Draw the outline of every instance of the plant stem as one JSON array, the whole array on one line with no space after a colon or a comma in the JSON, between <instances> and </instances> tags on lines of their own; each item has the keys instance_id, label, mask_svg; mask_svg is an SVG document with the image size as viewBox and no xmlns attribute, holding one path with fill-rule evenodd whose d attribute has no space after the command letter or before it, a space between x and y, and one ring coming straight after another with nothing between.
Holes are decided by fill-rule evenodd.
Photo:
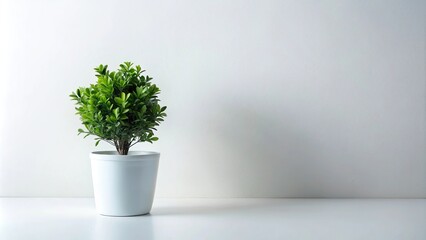
<instances>
[{"instance_id":1,"label":"plant stem","mask_svg":"<svg viewBox=\"0 0 426 240\"><path fill-rule=\"evenodd\" d=\"M121 155L127 155L129 151L130 146L130 142L127 140L119 139L121 140L116 140L114 141L116 148L117 152Z\"/></svg>"}]
</instances>

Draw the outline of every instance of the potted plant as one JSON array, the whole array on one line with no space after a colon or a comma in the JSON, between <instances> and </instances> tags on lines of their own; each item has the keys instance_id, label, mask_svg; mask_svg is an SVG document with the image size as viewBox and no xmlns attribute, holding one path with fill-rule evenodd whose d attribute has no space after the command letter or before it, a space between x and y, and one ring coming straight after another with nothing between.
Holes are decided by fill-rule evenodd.
<instances>
[{"instance_id":1,"label":"potted plant","mask_svg":"<svg viewBox=\"0 0 426 240\"><path fill-rule=\"evenodd\" d=\"M95 200L97 210L101 215L118 216L127 216L147 214L151 210L154 194L160 154L155 152L135 151L129 151L130 147L140 142L153 142L159 140L154 134L158 125L164 120L166 107L160 106L158 96L160 90L155 84L151 83L152 78L146 75L139 65L135 66L129 62L125 62L115 71L109 71L107 65L101 65L95 69L97 82L87 87L80 87L69 96L75 101L77 114L81 119L85 129L78 129L78 133L87 136L94 135L96 140L95 147L101 140L116 147L116 151L97 151L90 153Z\"/></svg>"}]
</instances>

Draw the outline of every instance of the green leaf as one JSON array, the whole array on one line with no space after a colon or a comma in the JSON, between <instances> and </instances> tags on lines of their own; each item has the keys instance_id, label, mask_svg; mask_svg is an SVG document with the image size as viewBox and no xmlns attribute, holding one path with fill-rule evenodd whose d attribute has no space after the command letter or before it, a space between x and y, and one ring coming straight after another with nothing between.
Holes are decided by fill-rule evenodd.
<instances>
[{"instance_id":1,"label":"green leaf","mask_svg":"<svg viewBox=\"0 0 426 240\"><path fill-rule=\"evenodd\" d=\"M116 103L121 105L123 101L121 98L117 97L114 98L114 99Z\"/></svg>"},{"instance_id":2,"label":"green leaf","mask_svg":"<svg viewBox=\"0 0 426 240\"><path fill-rule=\"evenodd\" d=\"M80 128L79 130L78 128L78 134L76 135L81 135L79 134L84 133L84 130Z\"/></svg>"}]
</instances>

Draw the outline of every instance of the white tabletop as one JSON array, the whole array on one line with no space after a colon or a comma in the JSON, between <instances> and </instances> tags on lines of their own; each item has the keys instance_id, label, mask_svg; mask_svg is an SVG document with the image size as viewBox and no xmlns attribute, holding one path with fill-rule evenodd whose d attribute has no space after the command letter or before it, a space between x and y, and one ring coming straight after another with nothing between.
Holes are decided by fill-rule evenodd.
<instances>
[{"instance_id":1,"label":"white tabletop","mask_svg":"<svg viewBox=\"0 0 426 240\"><path fill-rule=\"evenodd\" d=\"M156 199L151 214L137 217L111 217L101 216L96 213L93 199L89 198L0 198L0 240L35 240L40 239L65 240L70 239L74 240L97 239L103 240L162 239L201 239L217 239L221 240L234 239L311 239L342 240L347 239L366 240L370 239L381 240L426 240L426 199L285 199Z\"/></svg>"}]
</instances>

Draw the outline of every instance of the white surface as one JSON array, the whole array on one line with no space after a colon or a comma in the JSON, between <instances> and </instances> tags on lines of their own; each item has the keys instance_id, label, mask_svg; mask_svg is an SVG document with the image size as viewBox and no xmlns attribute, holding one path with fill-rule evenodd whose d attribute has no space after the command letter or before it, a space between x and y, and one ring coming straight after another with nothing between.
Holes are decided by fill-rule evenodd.
<instances>
[{"instance_id":1,"label":"white surface","mask_svg":"<svg viewBox=\"0 0 426 240\"><path fill-rule=\"evenodd\" d=\"M152 205L155 191L157 174L159 162L160 154L155 152L148 152L130 151L127 156L119 155L114 151L98 151L90 154L94 192L97 212L104 215L115 216L126 216L146 214L150 212Z\"/></svg>"},{"instance_id":2,"label":"white surface","mask_svg":"<svg viewBox=\"0 0 426 240\"><path fill-rule=\"evenodd\" d=\"M162 90L161 98L168 107L168 117L159 130L160 142L138 146L134 150L154 150L162 153L158 179L158 196L254 197L258 196L319 197L426 197L426 105L425 52L426 1L386 0L359 1L355 0L264 0L175 1L79 0L0 0L1 33L0 44L0 196L93 196L88 153L95 149L93 141L77 136L77 128L81 127L68 94L79 86L87 85L95 80L93 68L102 62L116 68L121 61L129 60L141 64ZM113 149L107 145L101 145L98 150Z\"/></svg>"},{"instance_id":3,"label":"white surface","mask_svg":"<svg viewBox=\"0 0 426 240\"><path fill-rule=\"evenodd\" d=\"M345 240L426 240L426 199L389 200L317 199L156 199L151 215L135 217L107 217L95 214L93 199L84 198L78 199L53 199L5 198L0 200L0 239L9 240L43 240L47 239L76 240L97 239L101 240L166 239L182 240L215 239L225 240L244 239L267 239L328 240L332 239Z\"/></svg>"}]
</instances>

